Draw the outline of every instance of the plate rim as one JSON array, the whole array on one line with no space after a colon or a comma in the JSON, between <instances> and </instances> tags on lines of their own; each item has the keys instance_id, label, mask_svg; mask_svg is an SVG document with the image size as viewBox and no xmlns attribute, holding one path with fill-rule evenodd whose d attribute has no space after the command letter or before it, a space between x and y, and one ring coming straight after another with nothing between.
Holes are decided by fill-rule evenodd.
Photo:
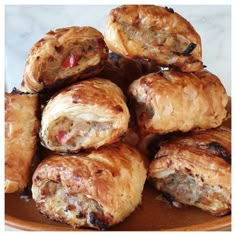
<instances>
[{"instance_id":1,"label":"plate rim","mask_svg":"<svg viewBox=\"0 0 236 236\"><path fill-rule=\"evenodd\" d=\"M29 231L94 231L91 229L92 230L86 229L80 229L78 228L75 230L72 228L65 228L65 225L60 226L52 225L41 223L29 221L19 219L19 218L11 216L7 214L5 214L5 225L21 230ZM205 223L192 225L190 226L180 227L167 229L153 230L156 231L231 231L231 214L219 218L215 220ZM112 229L108 231L112 231Z\"/></svg>"}]
</instances>

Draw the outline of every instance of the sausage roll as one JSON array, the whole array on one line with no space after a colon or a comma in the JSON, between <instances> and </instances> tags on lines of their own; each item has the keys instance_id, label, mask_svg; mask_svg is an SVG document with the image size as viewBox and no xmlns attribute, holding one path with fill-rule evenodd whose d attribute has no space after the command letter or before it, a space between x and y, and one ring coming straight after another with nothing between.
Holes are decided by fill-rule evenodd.
<instances>
[{"instance_id":1,"label":"sausage roll","mask_svg":"<svg viewBox=\"0 0 236 236\"><path fill-rule=\"evenodd\" d=\"M206 70L194 73L179 72L172 70L164 70L157 73L153 73L142 77L131 84L129 88L129 93L136 109L136 117L139 128L145 133L157 133L162 134L174 131L179 131L186 132L197 128L204 129L215 128L221 124L227 115L227 108L228 98L225 89L217 76Z\"/></svg>"},{"instance_id":2,"label":"sausage roll","mask_svg":"<svg viewBox=\"0 0 236 236\"><path fill-rule=\"evenodd\" d=\"M91 27L69 27L67 28L63 28L48 32L46 36L37 42L31 49L29 53L25 67L24 77L21 90L29 92L38 91L48 88L59 88L65 85L67 85L73 82L79 78L85 78L96 75L101 71L108 56L108 50L103 39L103 35L97 30Z\"/></svg>"},{"instance_id":3,"label":"sausage roll","mask_svg":"<svg viewBox=\"0 0 236 236\"><path fill-rule=\"evenodd\" d=\"M170 195L172 200L185 204L196 206L217 216L225 215L231 211L231 131L226 128L218 128L210 130L192 133L166 142L160 145L160 148L149 168L149 177L154 183L156 188L161 191Z\"/></svg>"},{"instance_id":4,"label":"sausage roll","mask_svg":"<svg viewBox=\"0 0 236 236\"><path fill-rule=\"evenodd\" d=\"M84 80L62 90L58 94L51 98L45 107L42 114L40 137L43 145L50 150L60 152L77 152L82 149L93 148L97 148L103 145L112 143L120 139L120 137L124 135L128 127L129 117L129 111L125 102L125 97L120 88L113 83L111 81L99 78L94 78L89 80Z\"/></svg>"},{"instance_id":5,"label":"sausage roll","mask_svg":"<svg viewBox=\"0 0 236 236\"><path fill-rule=\"evenodd\" d=\"M151 5L123 5L112 10L109 15L106 24L105 32L104 36L107 46L114 52L129 58L146 58L155 60L162 65L169 65L177 68L185 72L191 72L203 69L201 41L200 37L191 24L185 19L170 8Z\"/></svg>"},{"instance_id":6,"label":"sausage roll","mask_svg":"<svg viewBox=\"0 0 236 236\"><path fill-rule=\"evenodd\" d=\"M126 94L129 86L133 81L139 78L143 75L153 72L156 72L160 70L160 68L155 61L150 61L139 59L133 60L123 57L120 56L114 53L109 53L108 60L105 64L104 68L103 69L97 76L102 78L109 79L120 87L124 93L125 94Z\"/></svg>"},{"instance_id":7,"label":"sausage roll","mask_svg":"<svg viewBox=\"0 0 236 236\"><path fill-rule=\"evenodd\" d=\"M52 154L41 162L35 171L33 176L32 193L33 198L39 211L51 219L66 223L74 227L88 227L103 230L125 219L141 202L141 197L146 177L146 169L141 156L137 150L121 142L117 142L106 147L102 147L96 150L75 155L60 156L56 154Z\"/></svg>"},{"instance_id":8,"label":"sausage roll","mask_svg":"<svg viewBox=\"0 0 236 236\"><path fill-rule=\"evenodd\" d=\"M38 102L38 96L35 94L25 94L9 93L5 93L5 192L10 193L18 191L23 191L26 186L27 186L29 179L31 163L36 152L37 142L37 137L39 125L39 122L37 118Z\"/></svg>"}]
</instances>

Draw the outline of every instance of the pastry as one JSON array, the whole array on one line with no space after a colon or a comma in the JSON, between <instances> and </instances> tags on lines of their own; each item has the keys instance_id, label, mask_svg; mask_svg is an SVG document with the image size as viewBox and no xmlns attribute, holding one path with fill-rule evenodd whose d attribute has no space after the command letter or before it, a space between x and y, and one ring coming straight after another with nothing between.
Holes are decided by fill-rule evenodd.
<instances>
[{"instance_id":1,"label":"pastry","mask_svg":"<svg viewBox=\"0 0 236 236\"><path fill-rule=\"evenodd\" d=\"M145 58L154 60L161 65L174 67L184 72L193 72L203 69L201 40L198 34L190 23L172 9L170 8L151 5L123 5L112 10L109 14L105 29L104 38L107 45L113 52L128 58Z\"/></svg>"},{"instance_id":2,"label":"pastry","mask_svg":"<svg viewBox=\"0 0 236 236\"><path fill-rule=\"evenodd\" d=\"M171 196L169 198L173 201L198 207L213 214L213 215L220 216L227 214L231 211L231 131L226 128L218 128L205 131L195 132L164 142L159 145L159 150L149 168L149 178L154 184L157 189Z\"/></svg>"},{"instance_id":3,"label":"pastry","mask_svg":"<svg viewBox=\"0 0 236 236\"><path fill-rule=\"evenodd\" d=\"M201 70L200 72L192 73L179 72L172 70L163 70L158 73L154 73L143 76L131 84L129 88L130 97L135 107L136 117L138 126L143 133L154 133L163 134L175 131L179 131L186 132L196 128L205 129L214 128L221 125L227 115L227 108L228 98L225 89L217 76L206 70Z\"/></svg>"},{"instance_id":4,"label":"pastry","mask_svg":"<svg viewBox=\"0 0 236 236\"><path fill-rule=\"evenodd\" d=\"M5 193L22 192L29 182L30 176L30 170L31 164L36 152L37 146L37 138L38 134L39 122L37 118L38 106L38 96L35 94L26 94L16 93L5 93Z\"/></svg>"},{"instance_id":5,"label":"pastry","mask_svg":"<svg viewBox=\"0 0 236 236\"><path fill-rule=\"evenodd\" d=\"M77 83L64 89L54 96L50 100L45 107L42 114L41 127L40 135L43 146L53 151L60 152L77 152L82 149L93 148L97 148L103 145L112 143L119 140L125 133L128 127L129 117L129 111L125 102L125 97L120 88L109 80L98 78L92 78L94 79L85 80Z\"/></svg>"},{"instance_id":6,"label":"pastry","mask_svg":"<svg viewBox=\"0 0 236 236\"><path fill-rule=\"evenodd\" d=\"M146 177L146 170L141 155L133 148L125 144L119 142L108 146L100 148L91 152L86 152L75 155L70 155L60 156L56 154L51 154L39 164L33 175L32 194L34 200L39 211L51 219L65 223L75 227L88 227L103 230L124 220L141 202L141 197Z\"/></svg>"},{"instance_id":7,"label":"pastry","mask_svg":"<svg viewBox=\"0 0 236 236\"><path fill-rule=\"evenodd\" d=\"M103 35L97 30L91 27L77 27L72 27L63 28L53 31L49 31L46 36L33 45L30 51L26 62L21 90L26 92L43 91L61 88L75 81L79 78L81 79L96 75L101 71L108 56L108 50L103 39Z\"/></svg>"}]
</instances>

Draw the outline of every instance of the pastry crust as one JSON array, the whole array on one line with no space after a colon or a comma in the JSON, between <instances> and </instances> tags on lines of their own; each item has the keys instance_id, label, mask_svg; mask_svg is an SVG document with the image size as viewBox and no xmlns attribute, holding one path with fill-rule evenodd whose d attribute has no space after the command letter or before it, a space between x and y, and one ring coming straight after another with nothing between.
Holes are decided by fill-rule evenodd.
<instances>
[{"instance_id":1,"label":"pastry crust","mask_svg":"<svg viewBox=\"0 0 236 236\"><path fill-rule=\"evenodd\" d=\"M175 201L198 207L215 215L220 216L229 213L231 209L231 132L229 129L221 127L221 128L198 132L194 132L165 142L160 144L160 148L149 168L149 177L154 183L157 189L172 195Z\"/></svg>"},{"instance_id":2,"label":"pastry crust","mask_svg":"<svg viewBox=\"0 0 236 236\"><path fill-rule=\"evenodd\" d=\"M5 192L10 193L18 191L23 191L27 185L29 181L30 176L30 169L33 158L36 152L37 144L37 136L38 132L39 124L36 114L38 109L38 96L35 94L15 94L5 93Z\"/></svg>"},{"instance_id":3,"label":"pastry crust","mask_svg":"<svg viewBox=\"0 0 236 236\"><path fill-rule=\"evenodd\" d=\"M58 89L75 81L79 78L85 78L96 75L101 71L108 56L108 50L103 39L103 35L97 30L91 27L77 27L73 27L61 28L48 32L46 36L33 45L30 51L26 62L23 81L21 90L28 92L41 91L47 88L54 89Z\"/></svg>"},{"instance_id":4,"label":"pastry crust","mask_svg":"<svg viewBox=\"0 0 236 236\"><path fill-rule=\"evenodd\" d=\"M129 117L129 111L125 102L125 97L120 88L113 83L111 81L99 78L94 78L84 81L82 81L64 89L50 99L43 111L41 125L40 137L43 145L50 150L60 152L77 152L82 149L93 148L97 148L103 145L112 143L119 140L125 133L128 127Z\"/></svg>"},{"instance_id":5,"label":"pastry crust","mask_svg":"<svg viewBox=\"0 0 236 236\"><path fill-rule=\"evenodd\" d=\"M163 134L175 131L179 131L186 132L196 128L205 129L214 128L221 125L227 114L227 109L228 97L225 90L218 77L206 70L194 73L189 73L179 72L172 70L167 71L162 71L159 73L153 73L142 77L131 84L129 88L129 93L135 106L137 122L140 129L145 133L156 133Z\"/></svg>"},{"instance_id":6,"label":"pastry crust","mask_svg":"<svg viewBox=\"0 0 236 236\"><path fill-rule=\"evenodd\" d=\"M146 58L155 60L162 65L169 65L177 68L185 72L191 72L203 69L202 58L201 38L189 22L170 8L166 8L152 5L123 5L112 10L109 15L106 24L105 32L104 36L107 46L114 52L129 58Z\"/></svg>"},{"instance_id":7,"label":"pastry crust","mask_svg":"<svg viewBox=\"0 0 236 236\"><path fill-rule=\"evenodd\" d=\"M72 225L74 227L89 227L97 229L105 229L123 220L132 212L133 212L140 202L146 176L146 170L141 156L137 150L123 143L119 142L108 146L100 148L91 152L87 152L76 155L68 156L70 155L61 156L54 154L50 155L39 164L33 176L32 192L37 208L51 219Z\"/></svg>"}]
</instances>

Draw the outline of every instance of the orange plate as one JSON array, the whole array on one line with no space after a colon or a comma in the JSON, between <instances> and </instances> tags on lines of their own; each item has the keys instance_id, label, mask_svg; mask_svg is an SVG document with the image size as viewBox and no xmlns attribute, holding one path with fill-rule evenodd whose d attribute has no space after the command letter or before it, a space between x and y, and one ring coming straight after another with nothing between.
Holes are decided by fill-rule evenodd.
<instances>
[{"instance_id":1,"label":"orange plate","mask_svg":"<svg viewBox=\"0 0 236 236\"><path fill-rule=\"evenodd\" d=\"M159 193L147 183L143 193L142 203L125 221L111 228L112 231L158 231L162 230L173 231L194 231L199 230L203 231L210 230L231 230L231 214L223 217L216 217L195 207L185 206L181 208L175 208L168 203L163 201L158 197ZM5 223L9 226L24 230L37 230L41 231L44 230L63 231L82 230L80 229L74 229L67 225L49 220L44 216L38 212L32 199L27 202L20 198L19 194L5 194ZM229 119L223 124L228 127L231 127L231 119ZM231 107L229 103L228 109L230 113Z\"/></svg>"}]
</instances>

